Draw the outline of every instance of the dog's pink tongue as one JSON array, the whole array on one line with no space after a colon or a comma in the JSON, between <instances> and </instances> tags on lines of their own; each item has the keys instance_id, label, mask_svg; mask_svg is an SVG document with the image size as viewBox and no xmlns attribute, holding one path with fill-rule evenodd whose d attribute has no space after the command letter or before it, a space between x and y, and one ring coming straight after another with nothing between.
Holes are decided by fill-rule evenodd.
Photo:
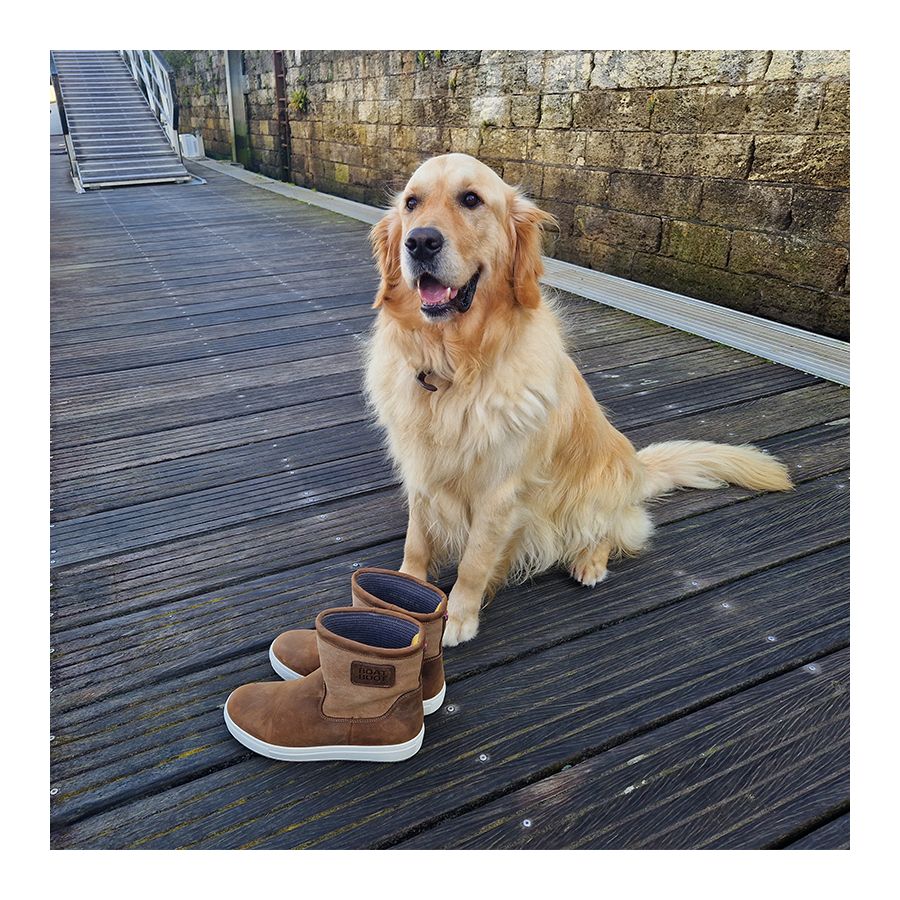
<instances>
[{"instance_id":1,"label":"dog's pink tongue","mask_svg":"<svg viewBox=\"0 0 900 900\"><path fill-rule=\"evenodd\" d=\"M453 288L449 288L430 276L425 276L419 280L418 290L423 303L427 305L439 305L447 302L455 298L458 293L458 289Z\"/></svg>"}]
</instances>

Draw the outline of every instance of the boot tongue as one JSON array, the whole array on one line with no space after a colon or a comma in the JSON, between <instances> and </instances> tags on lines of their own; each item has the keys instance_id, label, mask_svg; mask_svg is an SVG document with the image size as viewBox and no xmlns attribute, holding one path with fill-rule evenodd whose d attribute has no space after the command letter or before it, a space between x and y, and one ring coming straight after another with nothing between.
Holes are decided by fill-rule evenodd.
<instances>
[{"instance_id":1,"label":"boot tongue","mask_svg":"<svg viewBox=\"0 0 900 900\"><path fill-rule=\"evenodd\" d=\"M431 275L424 275L419 279L418 286L419 293L422 300L425 305L438 305L446 303L455 298L458 293L458 289L450 288L439 281Z\"/></svg>"}]
</instances>

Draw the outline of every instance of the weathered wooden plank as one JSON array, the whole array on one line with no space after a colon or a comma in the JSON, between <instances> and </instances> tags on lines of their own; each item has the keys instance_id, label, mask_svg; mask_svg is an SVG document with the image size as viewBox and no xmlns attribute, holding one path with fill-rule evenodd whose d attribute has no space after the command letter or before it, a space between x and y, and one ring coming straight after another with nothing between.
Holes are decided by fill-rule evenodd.
<instances>
[{"instance_id":1,"label":"weathered wooden plank","mask_svg":"<svg viewBox=\"0 0 900 900\"><path fill-rule=\"evenodd\" d=\"M258 388L251 389L240 396L226 385L215 396L203 395L203 404L181 402L185 408L181 419L171 397L157 398L156 394L145 389L137 396L130 392L131 403L123 408L117 393L90 395L90 402L53 402L55 447L72 443L62 434L79 426L97 428L103 438L153 430L155 412L161 425L191 424L211 418L210 411L214 410L228 416L251 409L275 408L289 404L292 388L298 400L302 398L309 379L298 379L287 386L281 385L271 389L274 393L274 403ZM584 355L582 371L589 374L612 369L621 373L603 384L605 394L623 394L642 386L746 367L753 364L745 355L726 348L704 346L686 351L679 343L668 346L658 338L652 337L588 350ZM144 424L140 429L128 428L129 414ZM360 377L352 383L360 390Z\"/></svg>"},{"instance_id":2,"label":"weathered wooden plank","mask_svg":"<svg viewBox=\"0 0 900 900\"><path fill-rule=\"evenodd\" d=\"M218 708L193 716L183 731L174 730L154 752L168 759L164 769L150 764L134 787L147 790L147 780L176 779L175 770L204 772L214 764L228 767L199 779L187 789L178 787L84 822L58 838L63 845L129 846L139 842L147 846L373 846L391 842L476 800L629 738L665 721L675 712L699 707L847 644L846 580L838 576L847 556L836 549L782 566L783 579L764 573L658 611L583 636L452 684L448 708L429 722L426 743L414 766L394 767L322 765L292 766L249 757L223 733ZM61 780L56 813L60 825L128 793L115 781L97 784L123 767L112 760L107 770L83 768L78 775L72 773L72 788L91 780L97 787L71 796ZM806 600L812 585L820 601L813 609ZM392 804L374 802L389 794ZM670 640L674 628L682 639Z\"/></svg>"},{"instance_id":3,"label":"weathered wooden plank","mask_svg":"<svg viewBox=\"0 0 900 900\"><path fill-rule=\"evenodd\" d=\"M89 514L95 511L120 508L138 503L178 496L283 471L285 458L297 468L303 468L373 450L380 445L380 435L367 423L349 423L344 425L324 428L315 432L284 436L277 441L256 443L99 475L89 475L53 482L53 514L64 518L71 512Z\"/></svg>"},{"instance_id":4,"label":"weathered wooden plank","mask_svg":"<svg viewBox=\"0 0 900 900\"><path fill-rule=\"evenodd\" d=\"M160 403L154 406L135 404L134 412L98 413L91 417L81 416L53 428L53 451L124 437L138 437L183 426L192 426L221 421L254 412L272 411L295 406L307 399L326 400L361 391L361 374L352 372L324 378L306 379L297 383L224 392L215 397ZM671 385L731 371L743 371L752 366L744 355L725 348L710 348L693 353L683 354L646 364L633 364L588 376L589 384L593 378L604 378L604 396L607 403L632 393L642 397L646 385L663 383Z\"/></svg>"},{"instance_id":5,"label":"weathered wooden plank","mask_svg":"<svg viewBox=\"0 0 900 900\"><path fill-rule=\"evenodd\" d=\"M59 523L54 526L55 563L60 566L122 552L131 549L154 545L291 510L314 506L325 501L367 493L389 487L396 482L394 473L381 453L368 453L359 456L294 470L290 457L284 457L280 472L230 485L156 501Z\"/></svg>"},{"instance_id":6,"label":"weathered wooden plank","mask_svg":"<svg viewBox=\"0 0 900 900\"><path fill-rule=\"evenodd\" d=\"M307 325L272 327L265 331L210 340L199 340L151 349L132 349L109 353L96 350L88 357L59 360L53 366L54 378L63 379L89 375L128 371L205 359L209 356L223 357L239 352L301 344L341 335L360 335L368 329L370 319L359 317L345 318L338 314L330 314L327 321Z\"/></svg>"},{"instance_id":7,"label":"weathered wooden plank","mask_svg":"<svg viewBox=\"0 0 900 900\"><path fill-rule=\"evenodd\" d=\"M451 818L399 845L406 848L463 849L685 849L711 847L762 848L779 840L849 795L849 653L844 651L771 680L594 757L461 816Z\"/></svg>"},{"instance_id":8,"label":"weathered wooden plank","mask_svg":"<svg viewBox=\"0 0 900 900\"><path fill-rule=\"evenodd\" d=\"M110 617L103 612L105 597L97 588L97 605L82 613L69 602L54 603L54 679L81 678L119 658L125 666L116 676L117 688L129 683L129 669L152 648L153 661L140 665L141 682L163 676L173 666L189 664L198 647L235 644L234 627L251 636L254 622L264 631L256 640L265 641L273 613L265 604L255 618L243 604L244 589L240 585L220 588L165 604L121 604ZM517 614L515 652L524 652L550 639L559 640L591 627L601 627L617 614L627 615L712 587L736 576L745 576L784 557L795 555L802 544L770 548L748 546L748 561L735 562L724 552L720 571L698 570L693 559L679 550L688 529L684 522L661 529L661 537L628 581L623 582L617 565L606 590L591 592L603 597L598 620L577 608L582 594L573 594L574 586L563 573L545 575L530 585L504 590L484 614L488 624L495 611L526 605L529 611ZM303 597L313 582L317 594L328 589L338 598L344 595L350 562L341 555L336 566L322 564L320 581L310 575L309 566L284 575L293 588L279 588ZM453 650L453 657L465 660L467 665L493 665L510 657L510 644L497 647ZM563 613L571 607L573 624L549 626L541 609L549 601ZM387 548L368 548L367 559L353 558L357 563L384 564ZM290 608L295 618L305 606L299 602ZM265 575L258 582L267 586L274 582ZM238 605L242 609L239 623L234 616ZM156 631L163 614L166 628ZM835 540L826 530L825 545ZM254 592L255 583L246 583L247 591ZM221 633L222 628L229 632L227 639Z\"/></svg>"},{"instance_id":9,"label":"weathered wooden plank","mask_svg":"<svg viewBox=\"0 0 900 900\"><path fill-rule=\"evenodd\" d=\"M811 831L802 837L785 845L785 849L794 850L825 850L850 849L850 813L845 813Z\"/></svg>"},{"instance_id":10,"label":"weathered wooden plank","mask_svg":"<svg viewBox=\"0 0 900 900\"><path fill-rule=\"evenodd\" d=\"M191 349L191 345L202 344L214 345L220 338L232 338L288 328L313 325L340 320L367 319L373 315L370 304L356 301L340 307L316 308L311 301L295 301L289 309L270 312L254 307L250 310L259 315L236 315L220 322L199 322L192 316L193 326L187 329L179 328L167 329L154 333L103 338L58 346L51 354L51 361L58 358L67 361L89 359L99 352L110 355L133 351L144 351L164 348L184 352ZM367 293L364 299L370 299Z\"/></svg>"},{"instance_id":11,"label":"weathered wooden plank","mask_svg":"<svg viewBox=\"0 0 900 900\"><path fill-rule=\"evenodd\" d=\"M237 416L227 421L185 426L160 433L99 442L54 452L54 468L58 478L76 472L80 475L115 470L263 440L273 440L284 435L367 418L362 397L348 396L324 402L314 402L264 413ZM605 401L611 420L622 430L665 419L675 419L699 410L734 404L746 399L779 393L816 382L811 376L768 364L760 364L739 371L705 378L702 391L684 384L667 385L656 389L645 389ZM313 342L317 352L327 352L322 346L332 339ZM245 355L236 352L231 358Z\"/></svg>"},{"instance_id":12,"label":"weathered wooden plank","mask_svg":"<svg viewBox=\"0 0 900 900\"><path fill-rule=\"evenodd\" d=\"M228 419L239 413L262 412L295 406L314 400L321 401L359 393L361 388L360 373L355 368L301 379L290 383L224 389L215 394L171 400L167 402L135 402L131 409L109 410L101 403L92 416L83 406L72 418L56 416L57 425L53 429L53 446L55 451L90 443L166 431L176 427L202 424Z\"/></svg>"},{"instance_id":13,"label":"weathered wooden plank","mask_svg":"<svg viewBox=\"0 0 900 900\"><path fill-rule=\"evenodd\" d=\"M78 476L65 480L53 479L54 514L65 519L70 509L84 513L167 497L280 471L283 457L295 459L297 453L308 466L355 453L360 446L376 447L381 439L375 429L365 429L361 436L359 423L348 423L319 430L314 442L311 435L287 435L278 439L278 448L263 442L98 475ZM660 439L686 437L742 443L751 442L761 443L773 452L779 452L780 445L768 442L768 438L844 417L847 411L846 389L818 382L816 385L681 418L674 425L665 420L657 424L628 430L628 435L639 447ZM699 502L709 502L710 494L696 495ZM237 392L249 398L249 388ZM805 461L797 458L793 463L803 465Z\"/></svg>"}]
</instances>

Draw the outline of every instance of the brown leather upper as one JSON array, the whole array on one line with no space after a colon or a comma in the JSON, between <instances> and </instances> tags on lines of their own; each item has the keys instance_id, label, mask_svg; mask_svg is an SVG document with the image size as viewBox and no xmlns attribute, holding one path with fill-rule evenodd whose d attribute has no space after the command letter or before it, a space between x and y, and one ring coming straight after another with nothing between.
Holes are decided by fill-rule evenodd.
<instances>
[{"instance_id":1,"label":"brown leather upper","mask_svg":"<svg viewBox=\"0 0 900 900\"><path fill-rule=\"evenodd\" d=\"M387 616L406 620L419 629L409 646L395 648L374 646L341 636L328 626L339 621L328 617L362 612L357 607L324 610L317 618L315 631L321 667L302 680L249 684L235 690L227 701L228 715L237 726L260 740L282 747L308 747L334 745L391 745L409 741L419 733L423 725L422 697L420 676L424 646L424 628L409 617L384 610L375 617Z\"/></svg>"},{"instance_id":2,"label":"brown leather upper","mask_svg":"<svg viewBox=\"0 0 900 900\"><path fill-rule=\"evenodd\" d=\"M351 579L351 588L353 603L356 607L398 612L421 623L425 630L425 651L422 669L423 696L426 701L438 695L444 686L444 672L442 654L442 638L446 620L447 596L437 587L412 576L386 569L367 567L355 571ZM433 592L439 600L433 613L417 613L388 602L364 589L359 582L368 573L380 574L408 580ZM298 629L282 633L273 642L272 651L279 661L299 675L307 676L318 668L320 664L316 634L313 629Z\"/></svg>"}]
</instances>

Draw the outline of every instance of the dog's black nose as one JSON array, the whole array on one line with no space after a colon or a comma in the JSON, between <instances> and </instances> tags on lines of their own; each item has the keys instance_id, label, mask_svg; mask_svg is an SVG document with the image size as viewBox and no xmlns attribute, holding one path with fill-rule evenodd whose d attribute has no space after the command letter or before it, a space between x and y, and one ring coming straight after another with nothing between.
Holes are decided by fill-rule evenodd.
<instances>
[{"instance_id":1,"label":"dog's black nose","mask_svg":"<svg viewBox=\"0 0 900 900\"><path fill-rule=\"evenodd\" d=\"M423 262L431 260L441 249L444 239L440 231L432 227L419 227L411 230L406 239L405 244L412 257L416 260Z\"/></svg>"}]
</instances>

